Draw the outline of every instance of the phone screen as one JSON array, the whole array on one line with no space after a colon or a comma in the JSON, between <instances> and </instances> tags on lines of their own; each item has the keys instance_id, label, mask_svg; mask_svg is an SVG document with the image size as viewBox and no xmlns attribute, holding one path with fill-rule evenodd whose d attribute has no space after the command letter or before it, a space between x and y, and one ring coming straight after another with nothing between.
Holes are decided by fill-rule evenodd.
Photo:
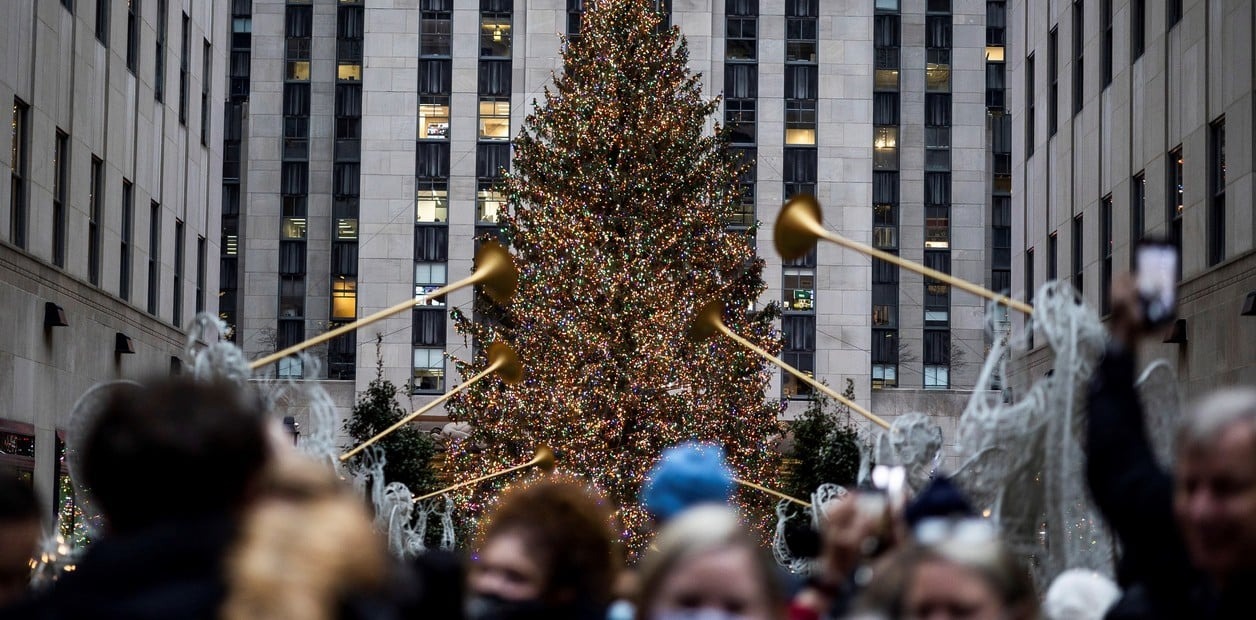
<instances>
[{"instance_id":1,"label":"phone screen","mask_svg":"<svg viewBox=\"0 0 1256 620\"><path fill-rule=\"evenodd\" d=\"M1137 286L1143 303L1144 317L1148 325L1160 325L1172 320L1176 312L1176 287L1178 254L1175 246L1165 243L1144 243L1138 247L1137 262Z\"/></svg>"}]
</instances>

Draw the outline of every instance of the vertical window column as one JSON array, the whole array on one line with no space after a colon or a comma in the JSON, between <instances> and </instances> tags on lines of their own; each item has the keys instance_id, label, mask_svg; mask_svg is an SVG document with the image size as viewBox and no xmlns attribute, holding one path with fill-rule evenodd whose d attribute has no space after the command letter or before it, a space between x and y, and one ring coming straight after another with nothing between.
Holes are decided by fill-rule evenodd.
<instances>
[{"instance_id":1,"label":"vertical window column","mask_svg":"<svg viewBox=\"0 0 1256 620\"><path fill-rule=\"evenodd\" d=\"M1225 121L1224 117L1212 123L1209 130L1209 202L1206 220L1207 230L1207 265L1212 266L1221 263L1225 257L1225 201L1226 179L1225 138Z\"/></svg>"},{"instance_id":2,"label":"vertical window column","mask_svg":"<svg viewBox=\"0 0 1256 620\"><path fill-rule=\"evenodd\" d=\"M725 77L724 81L725 101L725 123L731 143L740 156L740 161L747 166L739 180L742 198L727 224L732 228L745 231L756 222L755 199L757 125L757 89L758 67L757 62L758 0L725 0Z\"/></svg>"},{"instance_id":3,"label":"vertical window column","mask_svg":"<svg viewBox=\"0 0 1256 620\"><path fill-rule=\"evenodd\" d=\"M1146 179L1144 171L1140 171L1131 179L1130 230L1129 259L1130 269L1133 270L1136 266L1136 245L1144 238L1146 223Z\"/></svg>"},{"instance_id":4,"label":"vertical window column","mask_svg":"<svg viewBox=\"0 0 1256 620\"><path fill-rule=\"evenodd\" d=\"M10 227L10 241L19 248L26 248L27 244L28 214L27 177L29 173L29 140L28 136L29 106L16 97L13 102L11 126L11 160Z\"/></svg>"},{"instance_id":5,"label":"vertical window column","mask_svg":"<svg viewBox=\"0 0 1256 620\"><path fill-rule=\"evenodd\" d=\"M1182 145L1178 146L1169 152L1167 158L1167 205L1166 221L1171 240L1179 250L1179 255L1185 257L1185 249L1183 245L1184 180L1184 161ZM1178 268L1177 279L1181 282L1183 271L1183 260L1178 260Z\"/></svg>"},{"instance_id":6,"label":"vertical window column","mask_svg":"<svg viewBox=\"0 0 1256 620\"><path fill-rule=\"evenodd\" d=\"M1084 231L1085 233L1082 214L1078 214L1073 218L1072 239L1072 276L1073 286L1079 295L1084 295Z\"/></svg>"},{"instance_id":7,"label":"vertical window column","mask_svg":"<svg viewBox=\"0 0 1256 620\"><path fill-rule=\"evenodd\" d=\"M358 222L360 203L361 79L364 31L364 8L358 0L341 3L337 15L337 81L335 93L335 139L333 157L333 221L330 278L331 299L329 316L333 328L357 318ZM356 335L351 331L329 342L327 378L348 380L356 377Z\"/></svg>"},{"instance_id":8,"label":"vertical window column","mask_svg":"<svg viewBox=\"0 0 1256 620\"><path fill-rule=\"evenodd\" d=\"M130 301L132 267L131 263L133 236L134 213L133 204L133 186L129 180L123 179L122 193L120 238L119 279L119 298Z\"/></svg>"},{"instance_id":9,"label":"vertical window column","mask_svg":"<svg viewBox=\"0 0 1256 620\"><path fill-rule=\"evenodd\" d=\"M815 195L818 176L816 109L818 94L818 0L787 0L785 4L786 47L784 84L785 124L783 169L784 194L786 201L798 195ZM784 262L782 268L782 330L785 336L783 356L786 362L811 376L816 373L816 300L815 296L816 252L813 248L807 255L797 260ZM788 399L807 399L813 396L813 389L790 374L782 372L782 397Z\"/></svg>"},{"instance_id":10,"label":"vertical window column","mask_svg":"<svg viewBox=\"0 0 1256 620\"><path fill-rule=\"evenodd\" d=\"M147 269L147 300L146 307L149 314L156 316L158 312L159 287L160 283L161 235L161 206L157 201L151 201L150 206L149 230L150 234L148 247L149 251Z\"/></svg>"},{"instance_id":11,"label":"vertical window column","mask_svg":"<svg viewBox=\"0 0 1256 620\"><path fill-rule=\"evenodd\" d=\"M424 295L447 283L450 153L450 140L452 0L421 0L418 131L416 149L415 296ZM413 393L439 394L445 391L446 302L443 297L427 302L412 312L412 376L410 388ZM489 10L490 21L481 20L480 53L496 60L503 50L509 56L509 7L501 7L498 0L482 0L481 7ZM494 60L480 62L480 101L484 104L486 91L503 96L507 102L507 119L504 131L509 137L509 59L504 70L484 66L485 62L503 62ZM480 116L480 134L484 135L486 122L497 109L490 105L489 114ZM505 30L501 29L496 8L505 8ZM493 129L502 132L499 122ZM497 87L489 89L490 80Z\"/></svg>"},{"instance_id":12,"label":"vertical window column","mask_svg":"<svg viewBox=\"0 0 1256 620\"><path fill-rule=\"evenodd\" d=\"M140 0L127 0L127 33L126 64L128 71L134 75L138 64L138 55L140 32Z\"/></svg>"},{"instance_id":13,"label":"vertical window column","mask_svg":"<svg viewBox=\"0 0 1256 620\"><path fill-rule=\"evenodd\" d=\"M950 143L952 122L951 67L953 40L953 17L949 1L936 1L927 3L925 20L926 24L925 166L924 191L925 230L924 265L943 273L950 273L951 261L950 247L951 173ZM950 387L950 286L942 281L924 278L923 385L925 389L945 389Z\"/></svg>"},{"instance_id":14,"label":"vertical window column","mask_svg":"<svg viewBox=\"0 0 1256 620\"><path fill-rule=\"evenodd\" d=\"M182 323L183 303L183 284L185 253L184 224L183 220L175 219L173 284L172 291L172 324L176 327L180 327Z\"/></svg>"},{"instance_id":15,"label":"vertical window column","mask_svg":"<svg viewBox=\"0 0 1256 620\"><path fill-rule=\"evenodd\" d=\"M67 241L67 205L69 190L69 165L70 151L69 136L58 128L55 139L53 161L53 173L54 177L53 192L53 213L52 250L53 264L64 269L66 263Z\"/></svg>"},{"instance_id":16,"label":"vertical window column","mask_svg":"<svg viewBox=\"0 0 1256 620\"><path fill-rule=\"evenodd\" d=\"M873 90L873 185L872 198L873 220L873 246L897 255L899 247L899 203L898 136L901 123L900 71L901 67L901 19L898 2L877 2L874 18L874 44L875 64ZM876 389L898 387L899 339L899 268L894 264L877 259L872 260L872 279L871 388Z\"/></svg>"},{"instance_id":17,"label":"vertical window column","mask_svg":"<svg viewBox=\"0 0 1256 620\"><path fill-rule=\"evenodd\" d=\"M223 135L223 176L221 222L219 299L219 316L227 326L224 338L236 342L238 275L239 224L241 213L241 197L243 112L248 99L250 84L251 38L251 0L231 0L231 47L228 71L228 97L225 105ZM197 313L204 311L204 238L198 238ZM289 92L285 83L284 106L287 111ZM284 131L288 131L288 122L285 116ZM288 146L285 133L284 150Z\"/></svg>"},{"instance_id":18,"label":"vertical window column","mask_svg":"<svg viewBox=\"0 0 1256 620\"><path fill-rule=\"evenodd\" d=\"M179 100L179 123L186 125L188 113L190 58L190 19L187 13L183 13L182 17L180 65Z\"/></svg>"},{"instance_id":19,"label":"vertical window column","mask_svg":"<svg viewBox=\"0 0 1256 620\"><path fill-rule=\"evenodd\" d=\"M1110 310L1110 292L1112 277L1113 237L1112 226L1112 195L1108 194L1101 199L1100 206L1100 253L1101 261L1100 304L1102 313L1107 314Z\"/></svg>"},{"instance_id":20,"label":"vertical window column","mask_svg":"<svg viewBox=\"0 0 1256 620\"><path fill-rule=\"evenodd\" d=\"M154 25L156 30L155 47L154 98L160 102L164 101L168 19L168 0L157 0L157 20Z\"/></svg>"},{"instance_id":21,"label":"vertical window column","mask_svg":"<svg viewBox=\"0 0 1256 620\"><path fill-rule=\"evenodd\" d=\"M88 254L88 278L90 283L96 286L101 286L101 251L102 243L104 188L103 161L93 155L91 159L89 186Z\"/></svg>"},{"instance_id":22,"label":"vertical window column","mask_svg":"<svg viewBox=\"0 0 1256 620\"><path fill-rule=\"evenodd\" d=\"M285 10L285 47L286 67L283 97L284 128L280 185L281 207L279 258L279 291L276 348L282 349L302 341L305 337L309 171L308 154L311 88L309 83L311 70L312 5L290 1ZM299 378L305 375L299 356L280 360L277 376Z\"/></svg>"}]
</instances>

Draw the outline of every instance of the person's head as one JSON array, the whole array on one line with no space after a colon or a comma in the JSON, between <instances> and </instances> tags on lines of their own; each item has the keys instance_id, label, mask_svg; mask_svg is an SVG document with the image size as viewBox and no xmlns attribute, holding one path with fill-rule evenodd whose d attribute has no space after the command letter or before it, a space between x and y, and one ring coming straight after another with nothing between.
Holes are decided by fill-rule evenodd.
<instances>
[{"instance_id":1,"label":"person's head","mask_svg":"<svg viewBox=\"0 0 1256 620\"><path fill-rule=\"evenodd\" d=\"M28 587L32 569L30 563L37 549L42 532L42 516L36 494L29 482L19 479L15 471L0 468L0 607L21 597Z\"/></svg>"},{"instance_id":2,"label":"person's head","mask_svg":"<svg viewBox=\"0 0 1256 620\"><path fill-rule=\"evenodd\" d=\"M957 540L906 549L902 557L901 588L896 616L916 620L1031 620L1037 617L1037 600L1029 573L1002 543L995 539L982 542Z\"/></svg>"},{"instance_id":3,"label":"person's head","mask_svg":"<svg viewBox=\"0 0 1256 620\"><path fill-rule=\"evenodd\" d=\"M704 503L726 504L732 496L734 489L733 475L726 461L723 449L717 445L688 442L664 450L659 460L647 475L641 491L641 501L644 508L657 522L662 523L689 508Z\"/></svg>"},{"instance_id":4,"label":"person's head","mask_svg":"<svg viewBox=\"0 0 1256 620\"><path fill-rule=\"evenodd\" d=\"M184 377L160 378L140 386L119 386L111 392L83 441L82 458L83 481L112 531L123 532L139 530L161 522L238 511L270 457L264 406L255 394L233 383L203 382Z\"/></svg>"},{"instance_id":5,"label":"person's head","mask_svg":"<svg viewBox=\"0 0 1256 620\"><path fill-rule=\"evenodd\" d=\"M620 566L618 546L609 502L581 482L552 477L508 490L488 517L471 563L469 573L469 588L473 597L471 615L487 615L485 611L495 607L529 605L533 607L554 609L580 607L603 609L610 601L613 582Z\"/></svg>"},{"instance_id":6,"label":"person's head","mask_svg":"<svg viewBox=\"0 0 1256 620\"><path fill-rule=\"evenodd\" d=\"M1213 393L1196 404L1179 429L1175 477L1174 510L1193 564L1221 583L1236 570L1256 566L1256 387L1224 389Z\"/></svg>"},{"instance_id":7,"label":"person's head","mask_svg":"<svg viewBox=\"0 0 1256 620\"><path fill-rule=\"evenodd\" d=\"M785 601L771 561L741 523L732 509L723 506L706 505L696 507L675 517L659 532L654 548L645 555L640 566L640 587L637 604L639 618L654 620L702 612L711 617L740 618L748 620L774 620L784 617Z\"/></svg>"}]
</instances>

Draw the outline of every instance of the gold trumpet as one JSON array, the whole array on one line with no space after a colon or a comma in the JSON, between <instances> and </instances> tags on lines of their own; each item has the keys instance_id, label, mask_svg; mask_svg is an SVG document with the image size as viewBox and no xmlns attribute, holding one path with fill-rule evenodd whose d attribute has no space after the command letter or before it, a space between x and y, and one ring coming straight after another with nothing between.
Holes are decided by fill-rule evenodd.
<instances>
[{"instance_id":1,"label":"gold trumpet","mask_svg":"<svg viewBox=\"0 0 1256 620\"><path fill-rule=\"evenodd\" d=\"M780 492L774 490L755 483L740 479L733 478L733 482L777 497L784 500L799 504L805 507L811 507L811 503Z\"/></svg>"},{"instance_id":2,"label":"gold trumpet","mask_svg":"<svg viewBox=\"0 0 1256 620\"><path fill-rule=\"evenodd\" d=\"M815 197L810 195L798 195L788 201L778 216L774 231L774 243L780 255L788 261L803 256L815 245L818 239L823 238L845 247L882 260L933 279L945 282L955 287L994 301L1029 315L1033 313L1032 306L966 281L841 236L824 229L821 220L821 208Z\"/></svg>"},{"instance_id":3,"label":"gold trumpet","mask_svg":"<svg viewBox=\"0 0 1256 620\"><path fill-rule=\"evenodd\" d=\"M477 284L483 285L486 291L497 303L506 304L514 294L517 286L518 274L510 254L503 246L495 241L488 241L481 246L475 257L475 272L468 277L418 297L400 302L393 306L263 357L250 363L250 368L254 370L268 365L288 356L346 333L353 331L412 308L417 304L467 286Z\"/></svg>"},{"instance_id":4,"label":"gold trumpet","mask_svg":"<svg viewBox=\"0 0 1256 620\"><path fill-rule=\"evenodd\" d=\"M886 429L890 429L890 424L861 406L769 353L731 330L722 320L723 303L714 301L704 306L697 314L689 330L690 337L698 341L707 339L717 331L722 333L770 362L783 369L873 422Z\"/></svg>"},{"instance_id":5,"label":"gold trumpet","mask_svg":"<svg viewBox=\"0 0 1256 620\"><path fill-rule=\"evenodd\" d=\"M463 487L475 484L522 469L536 465L547 473L552 472L555 467L556 457L550 448L542 445L536 449L533 459L525 463L454 485L415 498L414 502L438 496Z\"/></svg>"},{"instance_id":6,"label":"gold trumpet","mask_svg":"<svg viewBox=\"0 0 1256 620\"><path fill-rule=\"evenodd\" d=\"M344 462L366 448L447 400L462 390L490 374L496 372L505 384L515 385L522 381L524 370L515 353L507 344L499 341L490 344L487 353L489 364L485 369L438 398L403 418L393 425L340 456L339 461Z\"/></svg>"}]
</instances>

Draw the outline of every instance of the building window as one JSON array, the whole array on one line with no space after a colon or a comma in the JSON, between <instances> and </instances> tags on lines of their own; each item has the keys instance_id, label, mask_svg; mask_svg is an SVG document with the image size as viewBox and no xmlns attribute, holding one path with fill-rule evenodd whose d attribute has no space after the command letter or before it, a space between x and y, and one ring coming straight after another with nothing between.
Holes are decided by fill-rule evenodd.
<instances>
[{"instance_id":1,"label":"building window","mask_svg":"<svg viewBox=\"0 0 1256 620\"><path fill-rule=\"evenodd\" d=\"M418 140L447 140L449 136L450 118L450 102L448 96L424 96L420 98L419 111L419 131Z\"/></svg>"},{"instance_id":2,"label":"building window","mask_svg":"<svg viewBox=\"0 0 1256 620\"><path fill-rule=\"evenodd\" d=\"M477 191L476 200L476 223L494 225L500 223L500 218L506 211L507 203L505 194L497 189L496 185L491 181L480 181Z\"/></svg>"},{"instance_id":3,"label":"building window","mask_svg":"<svg viewBox=\"0 0 1256 620\"><path fill-rule=\"evenodd\" d=\"M479 140L508 140L510 136L510 102L505 100L480 99L479 104Z\"/></svg>"},{"instance_id":4,"label":"building window","mask_svg":"<svg viewBox=\"0 0 1256 620\"><path fill-rule=\"evenodd\" d=\"M950 92L951 50L929 48L927 52L926 77L926 92Z\"/></svg>"},{"instance_id":5,"label":"building window","mask_svg":"<svg viewBox=\"0 0 1256 620\"><path fill-rule=\"evenodd\" d=\"M492 13L482 13L481 18L480 43L480 58L511 58L511 18L510 14Z\"/></svg>"},{"instance_id":6,"label":"building window","mask_svg":"<svg viewBox=\"0 0 1256 620\"><path fill-rule=\"evenodd\" d=\"M1046 270L1047 281L1052 281L1058 279L1058 231L1053 231L1048 238L1048 252Z\"/></svg>"},{"instance_id":7,"label":"building window","mask_svg":"<svg viewBox=\"0 0 1256 620\"><path fill-rule=\"evenodd\" d=\"M53 220L52 245L53 263L58 267L65 268L66 254L67 200L69 188L69 159L70 151L68 135L57 128L55 138L53 160Z\"/></svg>"},{"instance_id":8,"label":"building window","mask_svg":"<svg viewBox=\"0 0 1256 620\"><path fill-rule=\"evenodd\" d=\"M757 16L735 16L730 13L726 20L726 50L725 57L726 61L752 61L756 59L757 53Z\"/></svg>"},{"instance_id":9,"label":"building window","mask_svg":"<svg viewBox=\"0 0 1256 620\"><path fill-rule=\"evenodd\" d=\"M898 170L898 128L878 126L874 128L873 170Z\"/></svg>"},{"instance_id":10,"label":"building window","mask_svg":"<svg viewBox=\"0 0 1256 620\"><path fill-rule=\"evenodd\" d=\"M1183 16L1183 4L1182 0L1167 0L1166 16L1167 24L1166 30L1171 29L1180 22Z\"/></svg>"},{"instance_id":11,"label":"building window","mask_svg":"<svg viewBox=\"0 0 1256 620\"><path fill-rule=\"evenodd\" d=\"M109 44L109 38L110 16L111 4L110 0L96 0L95 33L96 39L107 48Z\"/></svg>"},{"instance_id":12,"label":"building window","mask_svg":"<svg viewBox=\"0 0 1256 620\"><path fill-rule=\"evenodd\" d=\"M1084 99L1084 63L1083 59L1084 45L1084 23L1083 4L1082 0L1074 0L1072 7L1073 28L1072 33L1073 55L1072 75L1073 89L1073 114L1075 115L1081 111Z\"/></svg>"},{"instance_id":13,"label":"building window","mask_svg":"<svg viewBox=\"0 0 1256 620\"><path fill-rule=\"evenodd\" d=\"M205 284L207 264L207 248L206 239L202 236L198 235L197 240L196 270L195 311L198 314L205 310Z\"/></svg>"},{"instance_id":14,"label":"building window","mask_svg":"<svg viewBox=\"0 0 1256 620\"><path fill-rule=\"evenodd\" d=\"M925 209L925 248L934 249L949 249L949 205L927 205Z\"/></svg>"},{"instance_id":15,"label":"building window","mask_svg":"<svg viewBox=\"0 0 1256 620\"><path fill-rule=\"evenodd\" d=\"M200 136L202 145L207 147L211 128L210 87L212 80L212 47L206 39L203 43L203 68L202 79Z\"/></svg>"},{"instance_id":16,"label":"building window","mask_svg":"<svg viewBox=\"0 0 1256 620\"><path fill-rule=\"evenodd\" d=\"M1036 119L1035 106L1035 56L1031 53L1026 59L1026 82L1025 86L1026 98L1026 104L1025 159L1029 158L1034 154L1035 139L1035 123Z\"/></svg>"},{"instance_id":17,"label":"building window","mask_svg":"<svg viewBox=\"0 0 1256 620\"><path fill-rule=\"evenodd\" d=\"M336 217L334 225L334 239L337 241L356 241L358 238L358 219L355 217Z\"/></svg>"},{"instance_id":18,"label":"building window","mask_svg":"<svg viewBox=\"0 0 1256 620\"><path fill-rule=\"evenodd\" d=\"M1034 254L1034 249L1030 248L1026 250L1024 267L1026 303L1032 307L1034 301L1036 284L1035 279ZM1032 328L1026 330L1026 345L1028 349L1034 349ZM1031 326L1032 322L1026 321L1026 326Z\"/></svg>"},{"instance_id":19,"label":"building window","mask_svg":"<svg viewBox=\"0 0 1256 620\"><path fill-rule=\"evenodd\" d=\"M1131 42L1131 65L1141 57L1145 49L1145 31L1146 13L1145 0L1131 0L1130 14Z\"/></svg>"},{"instance_id":20,"label":"building window","mask_svg":"<svg viewBox=\"0 0 1256 620\"><path fill-rule=\"evenodd\" d=\"M787 268L783 269L783 302L784 310L790 311L815 312L815 270L806 268Z\"/></svg>"},{"instance_id":21,"label":"building window","mask_svg":"<svg viewBox=\"0 0 1256 620\"><path fill-rule=\"evenodd\" d=\"M894 204L873 204L873 240L874 246L880 249L894 249L898 248L897 239L897 211Z\"/></svg>"},{"instance_id":22,"label":"building window","mask_svg":"<svg viewBox=\"0 0 1256 620\"><path fill-rule=\"evenodd\" d=\"M812 99L805 100L790 99L786 101L786 124L785 145L816 145L816 100Z\"/></svg>"},{"instance_id":23,"label":"building window","mask_svg":"<svg viewBox=\"0 0 1256 620\"><path fill-rule=\"evenodd\" d=\"M451 56L452 40L452 14L447 10L442 11L425 11L421 13L420 57L447 57Z\"/></svg>"},{"instance_id":24,"label":"building window","mask_svg":"<svg viewBox=\"0 0 1256 620\"><path fill-rule=\"evenodd\" d=\"M413 381L413 390L417 393L444 393L445 364L443 348L425 348L415 347L414 352Z\"/></svg>"},{"instance_id":25,"label":"building window","mask_svg":"<svg viewBox=\"0 0 1256 620\"><path fill-rule=\"evenodd\" d=\"M183 294L182 290L185 253L184 238L184 224L183 220L175 219L174 254L174 271L172 293L172 323L178 328L182 322Z\"/></svg>"},{"instance_id":26,"label":"building window","mask_svg":"<svg viewBox=\"0 0 1256 620\"><path fill-rule=\"evenodd\" d=\"M899 281L899 270L897 266L889 262L874 258L872 262L872 323L875 328L892 328L897 327L898 293Z\"/></svg>"},{"instance_id":27,"label":"building window","mask_svg":"<svg viewBox=\"0 0 1256 620\"><path fill-rule=\"evenodd\" d=\"M183 13L182 18L180 68L180 84L179 117L180 123L186 125L188 114L188 105L190 75L190 31L191 27L189 15Z\"/></svg>"},{"instance_id":28,"label":"building window","mask_svg":"<svg viewBox=\"0 0 1256 620\"><path fill-rule=\"evenodd\" d=\"M1144 171L1139 171L1131 180L1131 197L1130 214L1131 218L1130 237L1130 266L1132 270L1135 266L1136 248L1137 243L1144 238L1145 233L1146 193L1146 180Z\"/></svg>"},{"instance_id":29,"label":"building window","mask_svg":"<svg viewBox=\"0 0 1256 620\"><path fill-rule=\"evenodd\" d=\"M138 51L140 34L139 30L140 20L140 0L127 0L128 5L127 20L127 36L126 63L129 73L135 74L138 61Z\"/></svg>"},{"instance_id":30,"label":"building window","mask_svg":"<svg viewBox=\"0 0 1256 620\"><path fill-rule=\"evenodd\" d=\"M923 387L927 389L946 389L950 387L949 380L950 348L950 332L943 330L932 330L926 329L923 334L923 354L924 372Z\"/></svg>"},{"instance_id":31,"label":"building window","mask_svg":"<svg viewBox=\"0 0 1256 620\"><path fill-rule=\"evenodd\" d=\"M1084 293L1084 286L1083 282L1084 270L1084 236L1083 217L1079 214L1073 219L1072 240L1072 270L1073 274L1072 278L1074 287L1080 296Z\"/></svg>"},{"instance_id":32,"label":"building window","mask_svg":"<svg viewBox=\"0 0 1256 620\"><path fill-rule=\"evenodd\" d=\"M950 286L944 282L926 277L924 281L924 318L926 326L944 327L949 324ZM926 250L924 254L924 261L926 266L942 273L950 274L950 255L948 251Z\"/></svg>"},{"instance_id":33,"label":"building window","mask_svg":"<svg viewBox=\"0 0 1256 620\"><path fill-rule=\"evenodd\" d=\"M133 188L131 182L124 178L122 190L122 211L120 237L119 282L119 298L129 301L131 288L131 263L133 236L134 213L133 206Z\"/></svg>"},{"instance_id":34,"label":"building window","mask_svg":"<svg viewBox=\"0 0 1256 620\"><path fill-rule=\"evenodd\" d=\"M164 101L165 67L168 23L167 0L157 0L157 21L155 25L156 32L155 43L156 48L155 53L154 96L156 100L160 102Z\"/></svg>"},{"instance_id":35,"label":"building window","mask_svg":"<svg viewBox=\"0 0 1256 620\"><path fill-rule=\"evenodd\" d=\"M1050 78L1050 95L1048 103L1048 120L1049 136L1055 136L1058 130L1059 74L1058 51L1058 27L1050 29L1048 42L1048 70Z\"/></svg>"},{"instance_id":36,"label":"building window","mask_svg":"<svg viewBox=\"0 0 1256 620\"><path fill-rule=\"evenodd\" d=\"M1208 266L1219 264L1225 258L1225 201L1226 179L1225 138L1225 119L1221 118L1210 125L1210 137L1209 178L1210 192L1207 219Z\"/></svg>"},{"instance_id":37,"label":"building window","mask_svg":"<svg viewBox=\"0 0 1256 620\"><path fill-rule=\"evenodd\" d=\"M341 276L332 278L332 297L331 320L352 320L356 318L356 276Z\"/></svg>"},{"instance_id":38,"label":"building window","mask_svg":"<svg viewBox=\"0 0 1256 620\"><path fill-rule=\"evenodd\" d=\"M447 264L442 262L415 262L415 297L422 297L444 286L447 282ZM445 305L445 298L441 296L425 302L421 305L441 306Z\"/></svg>"},{"instance_id":39,"label":"building window","mask_svg":"<svg viewBox=\"0 0 1256 620\"><path fill-rule=\"evenodd\" d=\"M305 240L307 233L307 221L303 214L298 217L283 217L281 225L281 238L285 240Z\"/></svg>"},{"instance_id":40,"label":"building window","mask_svg":"<svg viewBox=\"0 0 1256 620\"><path fill-rule=\"evenodd\" d=\"M104 185L103 170L103 162L94 156L91 160L89 188L88 257L88 271L89 283L100 286L102 230L103 224L102 214Z\"/></svg>"},{"instance_id":41,"label":"building window","mask_svg":"<svg viewBox=\"0 0 1256 620\"><path fill-rule=\"evenodd\" d=\"M1184 161L1182 145L1180 145L1168 153L1168 183L1167 212L1166 219L1168 226L1170 238L1179 250L1180 256L1185 256L1183 244L1184 181ZM1178 281L1182 280L1182 260L1178 260Z\"/></svg>"},{"instance_id":42,"label":"building window","mask_svg":"<svg viewBox=\"0 0 1256 620\"><path fill-rule=\"evenodd\" d=\"M1101 0L1101 4L1100 13L1102 22L1103 36L1103 54L1102 58L1103 68L1103 85L1106 87L1111 84L1113 75L1113 17L1112 0Z\"/></svg>"},{"instance_id":43,"label":"building window","mask_svg":"<svg viewBox=\"0 0 1256 620\"><path fill-rule=\"evenodd\" d=\"M793 400L800 399L809 399L813 393L813 389L811 385L799 379L789 372L782 372L782 398ZM812 350L811 352L786 352L782 354L783 362L797 369L809 377L814 378L815 354Z\"/></svg>"},{"instance_id":44,"label":"building window","mask_svg":"<svg viewBox=\"0 0 1256 620\"><path fill-rule=\"evenodd\" d=\"M897 331L892 329L873 329L871 345L871 388L878 389L897 387L898 342Z\"/></svg>"},{"instance_id":45,"label":"building window","mask_svg":"<svg viewBox=\"0 0 1256 620\"><path fill-rule=\"evenodd\" d=\"M725 118L727 130L729 134L730 144L754 144L756 140L756 107L757 103L755 99L728 99L725 103ZM814 110L813 108L812 131L812 143L814 143ZM790 130L787 128L787 141Z\"/></svg>"},{"instance_id":46,"label":"building window","mask_svg":"<svg viewBox=\"0 0 1256 620\"><path fill-rule=\"evenodd\" d=\"M153 200L150 204L150 229L148 267L148 281L147 310L149 314L156 315L158 311L159 280L160 276L161 206Z\"/></svg>"},{"instance_id":47,"label":"building window","mask_svg":"<svg viewBox=\"0 0 1256 620\"><path fill-rule=\"evenodd\" d=\"M27 184L29 152L28 127L29 119L29 106L15 97L13 104L11 126L11 216L10 241L17 247L26 248L28 209Z\"/></svg>"},{"instance_id":48,"label":"building window","mask_svg":"<svg viewBox=\"0 0 1256 620\"><path fill-rule=\"evenodd\" d=\"M447 183L440 181L419 181L416 198L416 222L448 222L448 188Z\"/></svg>"},{"instance_id":49,"label":"building window","mask_svg":"<svg viewBox=\"0 0 1256 620\"><path fill-rule=\"evenodd\" d=\"M281 319L287 319L300 318L304 316L305 291L305 275L281 275L279 283L279 314Z\"/></svg>"},{"instance_id":50,"label":"building window","mask_svg":"<svg viewBox=\"0 0 1256 620\"><path fill-rule=\"evenodd\" d=\"M1101 266L1100 299L1101 312L1105 315L1110 312L1110 290L1112 278L1113 235L1112 228L1112 197L1109 193L1100 201L1100 238L1101 242L1100 255L1102 259Z\"/></svg>"}]
</instances>

